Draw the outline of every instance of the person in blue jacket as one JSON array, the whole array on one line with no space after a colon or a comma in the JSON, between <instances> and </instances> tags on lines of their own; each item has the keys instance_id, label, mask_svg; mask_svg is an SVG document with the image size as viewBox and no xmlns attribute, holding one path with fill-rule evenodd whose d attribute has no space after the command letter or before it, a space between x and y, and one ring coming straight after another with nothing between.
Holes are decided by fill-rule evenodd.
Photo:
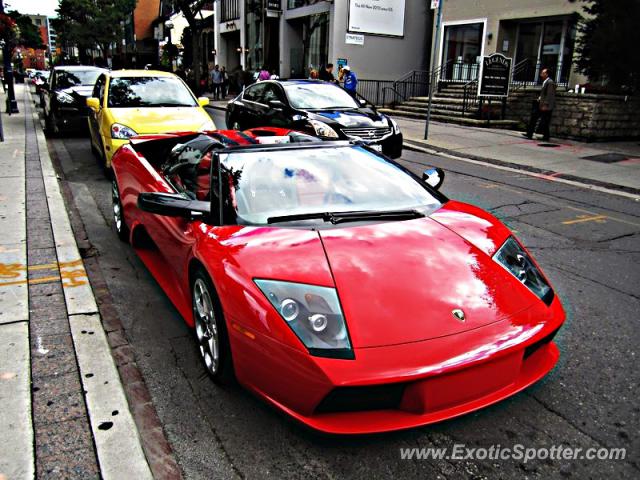
<instances>
[{"instance_id":1,"label":"person in blue jacket","mask_svg":"<svg viewBox=\"0 0 640 480\"><path fill-rule=\"evenodd\" d=\"M349 66L345 65L342 70L343 75L344 89L353 96L356 97L357 84L358 82L356 74L352 72Z\"/></svg>"}]
</instances>

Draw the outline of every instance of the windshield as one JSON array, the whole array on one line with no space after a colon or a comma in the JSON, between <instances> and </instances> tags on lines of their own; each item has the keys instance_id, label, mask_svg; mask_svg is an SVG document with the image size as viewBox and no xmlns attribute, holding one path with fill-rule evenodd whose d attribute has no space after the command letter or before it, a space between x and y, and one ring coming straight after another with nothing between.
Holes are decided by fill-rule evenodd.
<instances>
[{"instance_id":1,"label":"windshield","mask_svg":"<svg viewBox=\"0 0 640 480\"><path fill-rule=\"evenodd\" d=\"M195 98L183 82L177 78L169 77L117 77L111 79L109 89L108 106L113 108L148 107L193 107L197 106Z\"/></svg>"},{"instance_id":2,"label":"windshield","mask_svg":"<svg viewBox=\"0 0 640 480\"><path fill-rule=\"evenodd\" d=\"M441 204L420 182L396 164L362 147L344 146L255 152L245 151L221 155L225 223L256 224L267 225L270 218L322 212L346 212L361 211L374 212L411 209L416 209L427 215ZM318 223L317 219L303 221Z\"/></svg>"},{"instance_id":3,"label":"windshield","mask_svg":"<svg viewBox=\"0 0 640 480\"><path fill-rule=\"evenodd\" d=\"M56 87L62 89L80 85L94 85L97 78L101 72L100 70L75 70L71 71L59 70L56 73Z\"/></svg>"},{"instance_id":4,"label":"windshield","mask_svg":"<svg viewBox=\"0 0 640 480\"><path fill-rule=\"evenodd\" d=\"M318 82L311 84L296 84L284 85L285 91L290 103L293 108L304 109L353 108L358 108L359 106L352 96L339 87L331 84Z\"/></svg>"}]
</instances>

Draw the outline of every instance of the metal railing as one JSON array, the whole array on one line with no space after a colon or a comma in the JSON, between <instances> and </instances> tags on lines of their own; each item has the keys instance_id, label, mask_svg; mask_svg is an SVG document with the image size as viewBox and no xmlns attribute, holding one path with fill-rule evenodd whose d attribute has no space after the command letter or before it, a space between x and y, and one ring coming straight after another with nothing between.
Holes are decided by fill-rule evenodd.
<instances>
[{"instance_id":1,"label":"metal railing","mask_svg":"<svg viewBox=\"0 0 640 480\"><path fill-rule=\"evenodd\" d=\"M376 105L384 105L383 93L385 88L392 86L394 82L393 80L368 80L358 80L357 92L361 97L365 98L373 104Z\"/></svg>"},{"instance_id":2,"label":"metal railing","mask_svg":"<svg viewBox=\"0 0 640 480\"><path fill-rule=\"evenodd\" d=\"M393 107L399 102L403 102L412 97L425 96L429 96L429 87L432 76L436 79L438 89L440 85L438 81L442 71L451 63L449 61L431 71L423 71L415 70L408 73L393 82L393 85L383 87L382 96L382 104L387 106L387 99L389 99L389 105Z\"/></svg>"}]
</instances>

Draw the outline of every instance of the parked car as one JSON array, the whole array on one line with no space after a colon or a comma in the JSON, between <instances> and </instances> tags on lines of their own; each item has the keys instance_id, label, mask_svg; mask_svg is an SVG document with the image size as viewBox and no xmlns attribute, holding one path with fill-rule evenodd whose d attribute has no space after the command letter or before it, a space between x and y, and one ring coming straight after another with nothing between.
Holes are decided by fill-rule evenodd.
<instances>
[{"instance_id":1,"label":"parked car","mask_svg":"<svg viewBox=\"0 0 640 480\"><path fill-rule=\"evenodd\" d=\"M307 426L324 432L346 434L381 432L419 426L461 415L502 400L533 384L553 368L560 355L553 339L566 317L560 302L537 263L507 227L490 214L474 206L447 199L438 189L445 175L440 169L430 169L420 178L389 158L358 142L328 142L274 127L266 129L140 136L118 150L113 157L113 218L119 237L128 240L193 331L205 367L215 382L237 381L274 406Z\"/></svg>"},{"instance_id":2,"label":"parked car","mask_svg":"<svg viewBox=\"0 0 640 480\"><path fill-rule=\"evenodd\" d=\"M149 70L119 70L108 72L103 72L97 80L87 104L90 109L89 124L92 148L99 156L108 170L111 165L111 158L118 148L128 142L130 138L139 134L160 133L178 131L206 131L215 129L214 123L203 107L210 102L206 97L196 98L184 81L172 73Z\"/></svg>"},{"instance_id":3,"label":"parked car","mask_svg":"<svg viewBox=\"0 0 640 480\"><path fill-rule=\"evenodd\" d=\"M226 116L227 126L239 130L263 126L273 126L290 128L318 136L326 140L354 139L368 142L391 158L401 157L403 137L397 124L394 120L378 112L374 106L361 99L357 99L335 84L314 80L296 80L294 81L269 81L259 82L250 86L234 99L228 103Z\"/></svg>"},{"instance_id":4,"label":"parked car","mask_svg":"<svg viewBox=\"0 0 640 480\"><path fill-rule=\"evenodd\" d=\"M105 69L89 66L57 66L52 69L48 82L41 85L42 103L48 134L55 135L63 132L85 130L87 125L88 111L86 100L90 95L96 80L101 73L106 72Z\"/></svg>"}]
</instances>

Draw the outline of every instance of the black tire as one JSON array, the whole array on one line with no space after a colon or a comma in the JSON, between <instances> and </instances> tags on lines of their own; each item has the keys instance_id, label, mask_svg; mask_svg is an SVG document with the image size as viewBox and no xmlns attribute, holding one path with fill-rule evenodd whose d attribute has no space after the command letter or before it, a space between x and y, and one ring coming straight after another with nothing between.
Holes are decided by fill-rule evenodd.
<instances>
[{"instance_id":1,"label":"black tire","mask_svg":"<svg viewBox=\"0 0 640 480\"><path fill-rule=\"evenodd\" d=\"M243 129L239 122L234 118L230 118L229 126L228 124L227 127L232 130L235 130L242 131Z\"/></svg>"},{"instance_id":2,"label":"black tire","mask_svg":"<svg viewBox=\"0 0 640 480\"><path fill-rule=\"evenodd\" d=\"M191 280L192 307L195 321L195 326L194 330L198 348L206 371L216 384L225 385L232 384L235 378L231 351L226 324L219 299L215 289L208 275L202 268L197 268ZM207 321L202 317L206 311L213 322L206 326ZM208 301L201 297L205 291L208 296ZM212 349L215 343L217 350Z\"/></svg>"},{"instance_id":3,"label":"black tire","mask_svg":"<svg viewBox=\"0 0 640 480\"><path fill-rule=\"evenodd\" d=\"M130 233L125 220L124 213L121 202L119 188L115 179L112 182L112 210L114 227L119 238L122 242L129 243Z\"/></svg>"},{"instance_id":4,"label":"black tire","mask_svg":"<svg viewBox=\"0 0 640 480\"><path fill-rule=\"evenodd\" d=\"M59 135L59 131L56 124L55 118L52 112L45 116L46 133L48 137L53 138L57 137Z\"/></svg>"}]
</instances>

